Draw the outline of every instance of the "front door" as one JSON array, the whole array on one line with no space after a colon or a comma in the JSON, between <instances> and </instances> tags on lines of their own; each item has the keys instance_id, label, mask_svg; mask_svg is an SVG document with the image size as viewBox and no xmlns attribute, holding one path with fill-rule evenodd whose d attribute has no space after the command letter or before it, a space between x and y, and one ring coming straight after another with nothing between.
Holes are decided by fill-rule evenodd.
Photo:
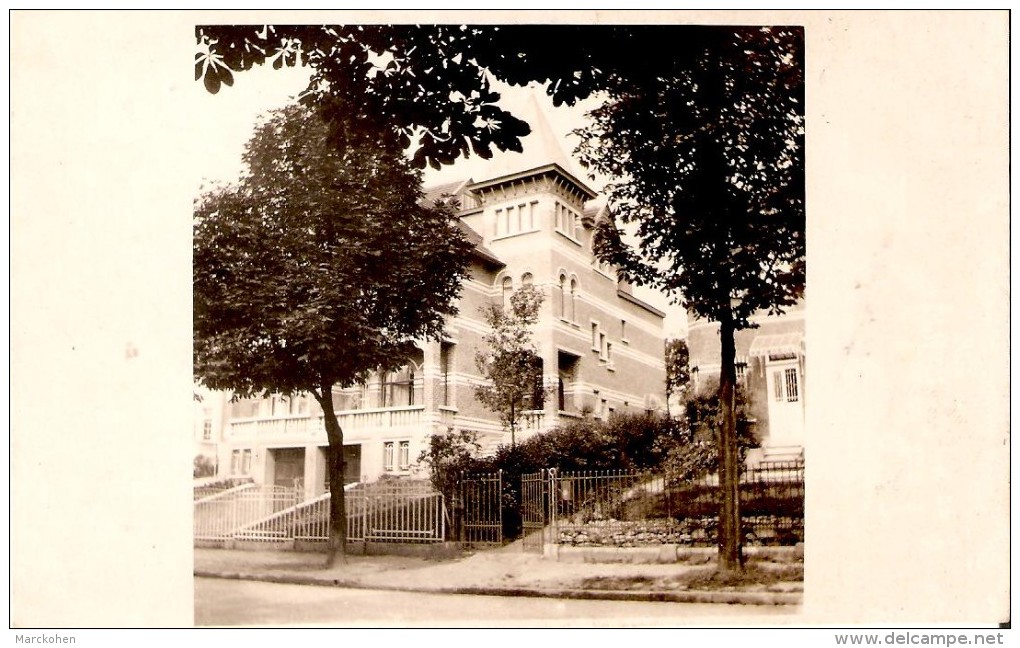
<instances>
[{"instance_id":1,"label":"front door","mask_svg":"<svg viewBox=\"0 0 1020 648\"><path fill-rule=\"evenodd\" d=\"M274 485L290 488L302 488L304 479L305 452L303 448L283 448L272 450L274 462Z\"/></svg>"},{"instance_id":2,"label":"front door","mask_svg":"<svg viewBox=\"0 0 1020 648\"><path fill-rule=\"evenodd\" d=\"M769 402L769 446L804 445L804 430L803 387L798 363L796 359L787 361L770 361L765 368Z\"/></svg>"},{"instance_id":3,"label":"front door","mask_svg":"<svg viewBox=\"0 0 1020 648\"><path fill-rule=\"evenodd\" d=\"M344 459L345 463L344 474L344 481L345 485L361 481L361 444L344 445Z\"/></svg>"}]
</instances>

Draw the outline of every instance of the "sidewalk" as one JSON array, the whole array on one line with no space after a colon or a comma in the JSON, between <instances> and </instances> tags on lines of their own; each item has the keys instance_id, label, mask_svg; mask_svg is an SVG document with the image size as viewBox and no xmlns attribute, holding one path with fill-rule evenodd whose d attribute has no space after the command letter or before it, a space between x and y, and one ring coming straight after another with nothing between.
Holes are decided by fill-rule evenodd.
<instances>
[{"instance_id":1,"label":"sidewalk","mask_svg":"<svg viewBox=\"0 0 1020 648\"><path fill-rule=\"evenodd\" d=\"M749 564L752 569L776 575L771 583L720 584L709 578L712 566L684 564L640 564L626 563L604 564L561 562L523 552L517 544L497 549L468 553L455 559L438 560L396 555L349 556L347 565L324 569L324 554L281 551L257 551L195 548L193 573L197 576L325 586L438 593L623 600L772 605L798 605L801 601L800 565L778 565L765 562Z\"/></svg>"}]
</instances>

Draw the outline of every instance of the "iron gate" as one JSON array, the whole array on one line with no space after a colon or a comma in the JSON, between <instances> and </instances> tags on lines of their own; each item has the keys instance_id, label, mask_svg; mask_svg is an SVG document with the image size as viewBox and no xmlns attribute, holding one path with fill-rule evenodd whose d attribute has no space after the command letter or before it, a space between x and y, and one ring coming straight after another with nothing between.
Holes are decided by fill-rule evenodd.
<instances>
[{"instance_id":1,"label":"iron gate","mask_svg":"<svg viewBox=\"0 0 1020 648\"><path fill-rule=\"evenodd\" d=\"M503 487L502 470L494 473L477 474L462 476L460 483L459 519L460 525L458 532L459 541L467 543L502 543L504 535L503 528Z\"/></svg>"},{"instance_id":2,"label":"iron gate","mask_svg":"<svg viewBox=\"0 0 1020 648\"><path fill-rule=\"evenodd\" d=\"M521 515L522 539L522 549L526 552L542 553L544 547L547 527L549 520L549 502L551 494L550 484L554 473L550 470L541 470L536 473L521 475L520 511Z\"/></svg>"}]
</instances>

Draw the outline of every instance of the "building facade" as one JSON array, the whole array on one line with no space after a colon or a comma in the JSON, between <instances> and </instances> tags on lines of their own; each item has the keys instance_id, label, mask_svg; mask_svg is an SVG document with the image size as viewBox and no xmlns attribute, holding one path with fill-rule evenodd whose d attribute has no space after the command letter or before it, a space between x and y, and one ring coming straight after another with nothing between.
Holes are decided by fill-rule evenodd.
<instances>
[{"instance_id":1,"label":"building facade","mask_svg":"<svg viewBox=\"0 0 1020 648\"><path fill-rule=\"evenodd\" d=\"M747 398L749 422L762 447L749 452L748 463L764 460L785 460L803 456L805 437L805 388L804 303L800 302L781 316L756 315L750 319L758 327L735 332L737 382ZM719 328L717 323L698 320L689 324L688 341L692 388L699 392L717 388L720 370L720 351Z\"/></svg>"},{"instance_id":2,"label":"building facade","mask_svg":"<svg viewBox=\"0 0 1020 648\"><path fill-rule=\"evenodd\" d=\"M584 415L607 417L613 413L655 411L664 405L663 313L633 295L629 286L619 281L613 268L595 261L591 242L597 220L608 217L593 191L557 162L476 182L468 180L429 188L425 201L451 195L460 203L460 226L475 248L458 303L458 316L448 319L442 341L424 341L402 369L373 375L363 386L333 392L333 401L345 439L346 482L370 481L383 477L417 474L416 460L432 434L464 430L476 433L485 452L510 441L495 415L474 398L474 387L483 380L474 360L489 329L480 311L487 304L505 302L513 291L529 283L545 295L533 338L541 356L547 397L541 410L527 411L518 440L553 428L562 422ZM310 395L234 401L222 395L199 404L202 409L202 430L219 439L219 475L226 477L250 476L259 483L301 487L313 494L326 490L326 439L320 407Z\"/></svg>"}]
</instances>

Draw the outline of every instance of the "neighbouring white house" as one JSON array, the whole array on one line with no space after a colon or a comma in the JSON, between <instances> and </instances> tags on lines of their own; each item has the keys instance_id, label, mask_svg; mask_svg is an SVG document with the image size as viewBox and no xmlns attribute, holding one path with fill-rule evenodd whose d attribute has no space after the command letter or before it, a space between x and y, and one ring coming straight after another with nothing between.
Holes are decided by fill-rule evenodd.
<instances>
[{"instance_id":1,"label":"neighbouring white house","mask_svg":"<svg viewBox=\"0 0 1020 648\"><path fill-rule=\"evenodd\" d=\"M764 460L784 460L803 456L805 439L805 365L806 357L804 341L805 305L803 300L779 317L762 313L751 318L758 328L739 330L735 335L737 380L747 395L752 426L762 443L761 448L748 454L749 463ZM717 385L720 371L720 344L718 323L695 319L689 324L688 341L692 387L697 391Z\"/></svg>"}]
</instances>

